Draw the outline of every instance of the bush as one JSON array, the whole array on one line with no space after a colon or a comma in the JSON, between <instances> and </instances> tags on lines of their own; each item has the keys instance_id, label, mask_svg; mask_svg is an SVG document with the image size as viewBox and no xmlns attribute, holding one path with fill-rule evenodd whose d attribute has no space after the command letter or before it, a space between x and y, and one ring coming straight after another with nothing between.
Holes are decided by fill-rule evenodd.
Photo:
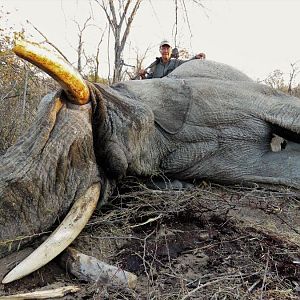
<instances>
[{"instance_id":1,"label":"bush","mask_svg":"<svg viewBox=\"0 0 300 300\"><path fill-rule=\"evenodd\" d=\"M44 95L54 90L58 87L54 80L43 74L36 68L22 61L8 48L10 44L6 44L6 48L5 50L2 43L0 50L0 84L1 88L0 93L0 154L3 154L9 146L16 142L17 138L30 126L36 114L38 104Z\"/></svg>"}]
</instances>

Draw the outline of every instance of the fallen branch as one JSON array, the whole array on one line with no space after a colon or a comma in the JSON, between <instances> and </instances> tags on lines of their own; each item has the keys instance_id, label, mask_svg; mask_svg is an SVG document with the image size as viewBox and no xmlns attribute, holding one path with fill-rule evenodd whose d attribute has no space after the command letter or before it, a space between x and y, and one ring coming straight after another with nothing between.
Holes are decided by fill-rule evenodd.
<instances>
[{"instance_id":1,"label":"fallen branch","mask_svg":"<svg viewBox=\"0 0 300 300\"><path fill-rule=\"evenodd\" d=\"M64 286L66 287L56 288L57 289L44 290L32 292L18 294L5 296L0 296L0 300L4 300L9 299L9 300L32 299L44 299L57 298L62 297L69 293L74 293L80 290L80 288L76 286Z\"/></svg>"},{"instance_id":2,"label":"fallen branch","mask_svg":"<svg viewBox=\"0 0 300 300\"><path fill-rule=\"evenodd\" d=\"M181 298L181 300L185 300L189 298L190 298L190 296L199 290L208 286L219 282L222 281L226 280L226 278L219 278L221 279L217 279L206 283L201 285L200 283L195 289L194 289L189 292L188 293L188 294Z\"/></svg>"},{"instance_id":3,"label":"fallen branch","mask_svg":"<svg viewBox=\"0 0 300 300\"><path fill-rule=\"evenodd\" d=\"M94 257L86 255L70 247L66 249L61 257L61 262L66 266L67 270L79 279L89 282L97 282L113 284L114 285L127 287L131 288L135 288L137 283L137 276L132 273L125 271L120 268L113 266L99 260Z\"/></svg>"}]
</instances>

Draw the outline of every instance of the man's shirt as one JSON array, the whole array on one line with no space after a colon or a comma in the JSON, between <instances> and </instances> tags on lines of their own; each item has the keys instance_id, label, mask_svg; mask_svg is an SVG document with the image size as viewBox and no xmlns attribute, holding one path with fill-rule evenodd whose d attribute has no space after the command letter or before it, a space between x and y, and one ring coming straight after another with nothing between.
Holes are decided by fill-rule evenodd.
<instances>
[{"instance_id":1,"label":"man's shirt","mask_svg":"<svg viewBox=\"0 0 300 300\"><path fill-rule=\"evenodd\" d=\"M184 63L189 60L183 60L171 58L168 62L164 64L162 61L161 57L156 64L155 62L154 65L151 67L147 77L145 78L148 79L157 78L161 78L167 75L180 65Z\"/></svg>"}]
</instances>

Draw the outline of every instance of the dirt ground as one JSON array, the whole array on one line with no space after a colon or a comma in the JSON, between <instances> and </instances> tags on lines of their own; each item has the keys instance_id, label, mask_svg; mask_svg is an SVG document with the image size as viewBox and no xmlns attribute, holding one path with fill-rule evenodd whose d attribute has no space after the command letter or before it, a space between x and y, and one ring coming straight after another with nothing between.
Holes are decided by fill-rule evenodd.
<instances>
[{"instance_id":1,"label":"dirt ground","mask_svg":"<svg viewBox=\"0 0 300 300\"><path fill-rule=\"evenodd\" d=\"M0 286L0 295L10 295L18 293L69 285L76 285L81 289L77 292L69 294L59 299L220 299L300 299L300 203L299 192L285 188L265 186L242 187L238 186L224 186L203 182L199 183L196 187L187 191L173 191L151 190L139 183L131 180L131 184L126 181L109 203L93 216L85 230L75 242L74 247L84 253L134 273L138 276L138 283L135 289L124 288L98 282L84 282L77 279L63 267L59 258L50 263L38 271L16 282ZM15 263L16 256L25 254L21 251L14 256L8 257L0 262L0 276L3 277L4 267Z\"/></svg>"}]
</instances>

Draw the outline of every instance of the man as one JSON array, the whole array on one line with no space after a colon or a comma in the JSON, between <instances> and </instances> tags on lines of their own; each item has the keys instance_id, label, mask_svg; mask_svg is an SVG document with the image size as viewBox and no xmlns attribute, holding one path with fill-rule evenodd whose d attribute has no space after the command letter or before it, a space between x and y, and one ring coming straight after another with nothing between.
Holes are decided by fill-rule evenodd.
<instances>
[{"instance_id":1,"label":"man","mask_svg":"<svg viewBox=\"0 0 300 300\"><path fill-rule=\"evenodd\" d=\"M161 78L167 75L180 65L189 60L182 60L175 58L171 58L172 54L172 49L171 45L168 41L164 40L160 44L159 50L161 55L161 57L156 59L156 61L151 64L146 70L142 69L139 73L140 77L143 79ZM200 53L195 56L191 59L205 59L206 55L204 53ZM149 69L151 70L147 72L148 68Z\"/></svg>"}]
</instances>

